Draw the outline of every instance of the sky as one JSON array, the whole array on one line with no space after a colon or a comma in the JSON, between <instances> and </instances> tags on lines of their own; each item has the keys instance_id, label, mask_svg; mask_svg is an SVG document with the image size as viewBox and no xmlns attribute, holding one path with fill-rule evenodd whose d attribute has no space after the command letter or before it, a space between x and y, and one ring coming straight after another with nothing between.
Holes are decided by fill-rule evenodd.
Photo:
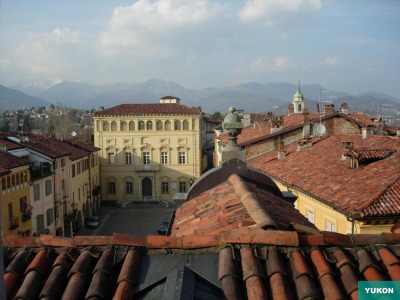
<instances>
[{"instance_id":1,"label":"sky","mask_svg":"<svg viewBox=\"0 0 400 300\"><path fill-rule=\"evenodd\" d=\"M135 83L154 78L175 82L187 88L201 89L211 87L221 87L250 82L284 82L308 84L316 83L328 89L356 94L369 91L384 92L400 100L400 0L354 0L350 1L318 0L142 0L135 1L119 0L56 0L0 0L0 84L10 86L20 83L44 79L59 78L63 80L75 80L92 84L104 84L122 82Z\"/></svg>"}]
</instances>

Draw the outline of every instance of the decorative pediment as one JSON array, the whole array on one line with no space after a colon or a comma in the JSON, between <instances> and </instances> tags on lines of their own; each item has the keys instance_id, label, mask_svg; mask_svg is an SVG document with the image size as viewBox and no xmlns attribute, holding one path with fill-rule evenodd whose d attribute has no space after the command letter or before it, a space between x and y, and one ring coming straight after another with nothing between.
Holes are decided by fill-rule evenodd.
<instances>
[{"instance_id":1,"label":"decorative pediment","mask_svg":"<svg viewBox=\"0 0 400 300\"><path fill-rule=\"evenodd\" d=\"M129 145L130 146L126 146L122 149L125 151L130 151L134 152L135 150L135 148L134 147Z\"/></svg>"},{"instance_id":2,"label":"decorative pediment","mask_svg":"<svg viewBox=\"0 0 400 300\"><path fill-rule=\"evenodd\" d=\"M119 149L115 146L108 146L107 148L106 146L106 151L118 151Z\"/></svg>"}]
</instances>

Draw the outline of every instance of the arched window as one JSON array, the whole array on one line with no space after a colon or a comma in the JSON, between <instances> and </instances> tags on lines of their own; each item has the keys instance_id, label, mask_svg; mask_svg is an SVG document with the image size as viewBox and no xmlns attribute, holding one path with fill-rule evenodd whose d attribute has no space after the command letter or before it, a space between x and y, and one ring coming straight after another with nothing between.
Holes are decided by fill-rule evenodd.
<instances>
[{"instance_id":1,"label":"arched window","mask_svg":"<svg viewBox=\"0 0 400 300\"><path fill-rule=\"evenodd\" d=\"M20 183L20 177L17 173L16 178L16 184L19 185Z\"/></svg>"},{"instance_id":2,"label":"arched window","mask_svg":"<svg viewBox=\"0 0 400 300\"><path fill-rule=\"evenodd\" d=\"M302 111L302 107L300 103L298 106L298 112L301 112Z\"/></svg>"},{"instance_id":3,"label":"arched window","mask_svg":"<svg viewBox=\"0 0 400 300\"><path fill-rule=\"evenodd\" d=\"M11 186L10 178L8 175L7 180L7 188L9 189Z\"/></svg>"},{"instance_id":4,"label":"arched window","mask_svg":"<svg viewBox=\"0 0 400 300\"><path fill-rule=\"evenodd\" d=\"M104 121L103 124L103 131L109 131L109 125L108 121Z\"/></svg>"},{"instance_id":5,"label":"arched window","mask_svg":"<svg viewBox=\"0 0 400 300\"><path fill-rule=\"evenodd\" d=\"M179 120L175 120L174 123L174 130L181 130L181 122Z\"/></svg>"},{"instance_id":6,"label":"arched window","mask_svg":"<svg viewBox=\"0 0 400 300\"><path fill-rule=\"evenodd\" d=\"M138 126L138 130L144 130L145 129L145 125L144 121L139 121Z\"/></svg>"},{"instance_id":7,"label":"arched window","mask_svg":"<svg viewBox=\"0 0 400 300\"><path fill-rule=\"evenodd\" d=\"M168 119L165 123L165 130L171 130L171 123Z\"/></svg>"},{"instance_id":8,"label":"arched window","mask_svg":"<svg viewBox=\"0 0 400 300\"><path fill-rule=\"evenodd\" d=\"M111 131L116 131L117 129L117 123L114 121L112 121L111 126Z\"/></svg>"},{"instance_id":9,"label":"arched window","mask_svg":"<svg viewBox=\"0 0 400 300\"><path fill-rule=\"evenodd\" d=\"M121 126L120 124L121 128L121 131L126 131L127 129L127 123L125 121L121 121Z\"/></svg>"},{"instance_id":10,"label":"arched window","mask_svg":"<svg viewBox=\"0 0 400 300\"><path fill-rule=\"evenodd\" d=\"M6 179L4 178L2 178L2 189L3 191L6 190Z\"/></svg>"},{"instance_id":11,"label":"arched window","mask_svg":"<svg viewBox=\"0 0 400 300\"><path fill-rule=\"evenodd\" d=\"M183 130L189 130L189 124L188 120L184 120L183 123Z\"/></svg>"},{"instance_id":12,"label":"arched window","mask_svg":"<svg viewBox=\"0 0 400 300\"><path fill-rule=\"evenodd\" d=\"M146 130L152 130L153 129L153 125L152 121L148 120L150 121L147 121L146 126Z\"/></svg>"},{"instance_id":13,"label":"arched window","mask_svg":"<svg viewBox=\"0 0 400 300\"><path fill-rule=\"evenodd\" d=\"M163 125L161 120L157 120L156 123L156 130L162 130L163 129Z\"/></svg>"},{"instance_id":14,"label":"arched window","mask_svg":"<svg viewBox=\"0 0 400 300\"><path fill-rule=\"evenodd\" d=\"M134 131L135 129L135 122L134 121L130 121L129 124L129 131Z\"/></svg>"},{"instance_id":15,"label":"arched window","mask_svg":"<svg viewBox=\"0 0 400 300\"><path fill-rule=\"evenodd\" d=\"M13 173L12 178L12 187L15 187L15 176Z\"/></svg>"}]
</instances>

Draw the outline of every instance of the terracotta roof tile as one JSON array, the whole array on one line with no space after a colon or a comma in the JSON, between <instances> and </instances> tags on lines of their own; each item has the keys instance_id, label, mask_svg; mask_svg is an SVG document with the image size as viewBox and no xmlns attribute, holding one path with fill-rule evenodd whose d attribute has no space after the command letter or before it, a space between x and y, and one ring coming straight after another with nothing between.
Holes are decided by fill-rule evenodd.
<instances>
[{"instance_id":1,"label":"terracotta roof tile","mask_svg":"<svg viewBox=\"0 0 400 300\"><path fill-rule=\"evenodd\" d=\"M339 244L330 245L321 240L319 245L308 245L305 240L298 240L297 245L285 243L286 235L299 234L291 231L260 230L254 231L250 230L247 239L231 233L213 236L196 236L174 237L157 236L139 237L115 234L111 237L88 237L86 246L82 241L76 242L74 238L65 238L65 243L60 243L59 239L21 237L3 238L5 270L5 283L7 296L11 298L18 294L35 299L41 297L65 299L85 294L87 298L127 299L144 296L142 286L149 291L159 283L165 282L166 271L179 266L173 263L180 262L194 269L194 263L202 257L208 261L212 255L216 255L216 263L207 265L207 269L212 271L217 281L216 285L228 299L243 299L247 293L247 299L261 299L272 296L284 299L304 299L308 297L331 299L346 298L357 299L357 280L391 280L399 278L400 243L398 243L399 234L385 234L386 241L369 234L360 240L356 235L352 235L351 241L363 241L370 238L370 245L361 245L351 244L344 247ZM156 272L158 280L148 281L148 273ZM90 245L94 238L98 238L97 246ZM178 259L182 255L191 255L183 260ZM30 245L25 249L15 245ZM154 257L158 264L150 264ZM123 245L122 240L130 241ZM373 244L380 239L380 244ZM392 241L396 244L387 244ZM269 237L276 234L274 238Z\"/></svg>"},{"instance_id":2,"label":"terracotta roof tile","mask_svg":"<svg viewBox=\"0 0 400 300\"><path fill-rule=\"evenodd\" d=\"M1 168L5 171L10 171L15 168L23 166L26 166L30 164L30 161L26 159L18 157L8 153L2 152L0 152L0 168Z\"/></svg>"},{"instance_id":3,"label":"terracotta roof tile","mask_svg":"<svg viewBox=\"0 0 400 300\"><path fill-rule=\"evenodd\" d=\"M310 228L317 229L297 211L291 203L270 193L263 189L258 188L255 184L246 182L239 176L235 174L229 177L228 180L192 199L182 204L176 211L171 233L172 236L201 235L208 235L237 230L252 229L265 229L269 228L284 229L293 229L289 225L293 222L298 223Z\"/></svg>"},{"instance_id":4,"label":"terracotta roof tile","mask_svg":"<svg viewBox=\"0 0 400 300\"><path fill-rule=\"evenodd\" d=\"M106 109L102 111L98 111L93 117L98 117L108 115L170 115L188 115L197 114L202 111L197 107L187 107L187 106L175 103L170 103L166 104L162 103L147 103L145 104L123 104Z\"/></svg>"},{"instance_id":5,"label":"terracotta roof tile","mask_svg":"<svg viewBox=\"0 0 400 300\"><path fill-rule=\"evenodd\" d=\"M276 151L255 158L248 161L248 165L256 168L290 186L308 193L337 209L360 218L375 216L388 216L400 214L400 200L399 196L400 186L399 182L400 178L398 171L400 167L400 143L398 138L383 136L370 136L363 140L360 135L352 135L339 134L319 140L310 147L297 152L297 145L291 144L285 147L286 156L278 160ZM396 152L385 159L362 165L356 169L351 168L350 161L342 158L343 148L342 143L346 141L352 142L355 149L389 149ZM306 172L307 176L298 176ZM368 202L368 208L364 206Z\"/></svg>"}]
</instances>

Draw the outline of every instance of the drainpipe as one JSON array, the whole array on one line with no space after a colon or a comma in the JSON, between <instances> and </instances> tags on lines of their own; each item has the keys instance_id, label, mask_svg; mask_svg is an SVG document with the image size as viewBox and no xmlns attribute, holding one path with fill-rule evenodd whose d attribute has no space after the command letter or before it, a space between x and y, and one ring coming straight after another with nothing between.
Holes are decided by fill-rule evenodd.
<instances>
[{"instance_id":1,"label":"drainpipe","mask_svg":"<svg viewBox=\"0 0 400 300\"><path fill-rule=\"evenodd\" d=\"M352 223L351 232L353 235L355 232L355 222L354 218L350 217L352 216L347 216L347 221L351 222Z\"/></svg>"}]
</instances>

